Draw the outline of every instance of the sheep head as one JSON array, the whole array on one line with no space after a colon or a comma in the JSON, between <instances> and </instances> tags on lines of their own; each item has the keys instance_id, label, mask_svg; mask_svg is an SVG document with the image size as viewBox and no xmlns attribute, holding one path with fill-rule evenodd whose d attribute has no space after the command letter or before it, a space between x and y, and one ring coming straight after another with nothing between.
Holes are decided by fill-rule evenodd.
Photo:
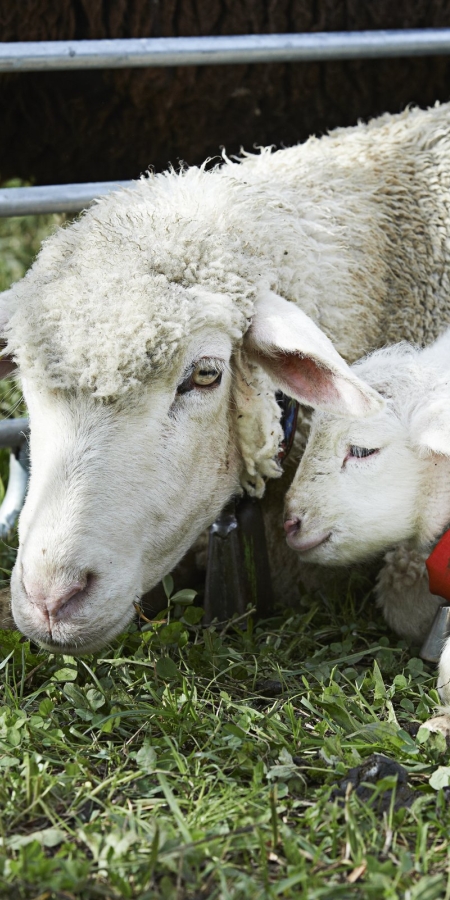
<instances>
[{"instance_id":1,"label":"sheep head","mask_svg":"<svg viewBox=\"0 0 450 900\"><path fill-rule=\"evenodd\" d=\"M285 523L288 544L308 561L331 565L359 562L381 553L404 541L411 541L413 546L424 548L447 526L450 518L450 489L448 485L450 465L450 397L447 374L434 364L431 348L423 352L404 344L376 352L354 367L353 371L384 394L388 403L381 413L366 419L350 417L346 420L324 413L314 413L306 450L286 498Z\"/></svg>"},{"instance_id":2,"label":"sheep head","mask_svg":"<svg viewBox=\"0 0 450 900\"><path fill-rule=\"evenodd\" d=\"M246 488L261 496L266 478L280 474L276 459L281 432L274 392L279 387L306 403L345 414L350 406L365 415L379 408L380 400L346 365L314 323L293 305L257 285L245 274L245 266L208 234L204 239L186 219L191 242L173 226L169 250L164 251L169 226L141 201L148 186L107 200L49 240L28 275L7 294L9 352L15 354L29 411L31 474L28 494L19 523L20 545L12 579L12 608L16 623L24 633L54 651L78 653L99 648L121 631L134 614L134 602L171 570L232 495Z\"/></svg>"}]
</instances>

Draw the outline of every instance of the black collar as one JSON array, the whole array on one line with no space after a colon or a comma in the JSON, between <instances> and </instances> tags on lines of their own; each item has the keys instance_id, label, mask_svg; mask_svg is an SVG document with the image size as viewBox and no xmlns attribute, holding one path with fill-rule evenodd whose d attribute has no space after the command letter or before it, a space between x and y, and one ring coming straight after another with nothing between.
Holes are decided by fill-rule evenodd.
<instances>
[{"instance_id":1,"label":"black collar","mask_svg":"<svg viewBox=\"0 0 450 900\"><path fill-rule=\"evenodd\" d=\"M289 397L279 390L276 394L276 399L281 409L281 415L280 422L283 430L284 436L279 449L278 460L281 465L287 458L291 450L294 441L298 416L299 404L295 399Z\"/></svg>"}]
</instances>

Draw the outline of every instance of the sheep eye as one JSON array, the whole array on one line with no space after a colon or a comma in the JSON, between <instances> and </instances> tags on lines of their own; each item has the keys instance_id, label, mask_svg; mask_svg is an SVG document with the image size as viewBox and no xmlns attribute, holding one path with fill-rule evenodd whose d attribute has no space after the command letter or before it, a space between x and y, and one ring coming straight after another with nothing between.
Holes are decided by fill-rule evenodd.
<instances>
[{"instance_id":1,"label":"sheep eye","mask_svg":"<svg viewBox=\"0 0 450 900\"><path fill-rule=\"evenodd\" d=\"M222 377L222 371L215 365L206 360L200 360L194 367L187 377L177 388L177 394L184 394L196 388L205 389L211 388L220 384Z\"/></svg>"},{"instance_id":2,"label":"sheep eye","mask_svg":"<svg viewBox=\"0 0 450 900\"><path fill-rule=\"evenodd\" d=\"M351 445L348 452L348 457L359 458L357 459L368 457L377 453L379 448L372 448L372 449L361 447L355 445Z\"/></svg>"},{"instance_id":3,"label":"sheep eye","mask_svg":"<svg viewBox=\"0 0 450 900\"><path fill-rule=\"evenodd\" d=\"M222 373L213 367L207 366L197 366L194 370L191 377L194 384L200 387L208 387L221 380Z\"/></svg>"}]
</instances>

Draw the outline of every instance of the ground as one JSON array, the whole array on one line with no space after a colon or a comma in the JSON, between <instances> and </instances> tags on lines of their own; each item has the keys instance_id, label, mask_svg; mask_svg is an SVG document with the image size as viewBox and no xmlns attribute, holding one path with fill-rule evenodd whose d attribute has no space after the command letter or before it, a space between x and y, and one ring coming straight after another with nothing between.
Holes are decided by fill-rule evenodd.
<instances>
[{"instance_id":1,"label":"ground","mask_svg":"<svg viewBox=\"0 0 450 900\"><path fill-rule=\"evenodd\" d=\"M193 591L176 596L169 576L164 587L171 598L159 622L136 626L101 653L77 659L48 655L12 631L0 631L1 704L0 709L0 897L18 900L90 900L94 898L146 900L259 900L263 898L386 900L450 900L448 835L450 827L450 762L445 739L420 727L438 705L434 668L424 664L412 649L387 630L374 606L371 583L349 573L349 588L304 597L300 608L257 623L250 616L236 625L224 623L203 628ZM24 273L42 237L53 225L53 218L0 221L0 287ZM18 388L9 384L0 397L2 415L21 409ZM15 538L1 546L0 564L6 582L14 558ZM8 454L2 453L1 476L6 479Z\"/></svg>"}]
</instances>

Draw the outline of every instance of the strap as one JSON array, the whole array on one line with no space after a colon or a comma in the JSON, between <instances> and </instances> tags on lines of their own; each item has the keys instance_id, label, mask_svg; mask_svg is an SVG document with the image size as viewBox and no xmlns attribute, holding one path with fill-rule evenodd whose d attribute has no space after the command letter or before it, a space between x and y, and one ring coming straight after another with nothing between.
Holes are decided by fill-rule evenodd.
<instances>
[{"instance_id":1,"label":"strap","mask_svg":"<svg viewBox=\"0 0 450 900\"><path fill-rule=\"evenodd\" d=\"M281 409L281 417L280 422L283 430L284 436L279 449L278 460L280 464L284 462L288 456L291 450L294 441L298 416L299 404L295 399L289 397L279 390L276 394L276 399Z\"/></svg>"}]
</instances>

